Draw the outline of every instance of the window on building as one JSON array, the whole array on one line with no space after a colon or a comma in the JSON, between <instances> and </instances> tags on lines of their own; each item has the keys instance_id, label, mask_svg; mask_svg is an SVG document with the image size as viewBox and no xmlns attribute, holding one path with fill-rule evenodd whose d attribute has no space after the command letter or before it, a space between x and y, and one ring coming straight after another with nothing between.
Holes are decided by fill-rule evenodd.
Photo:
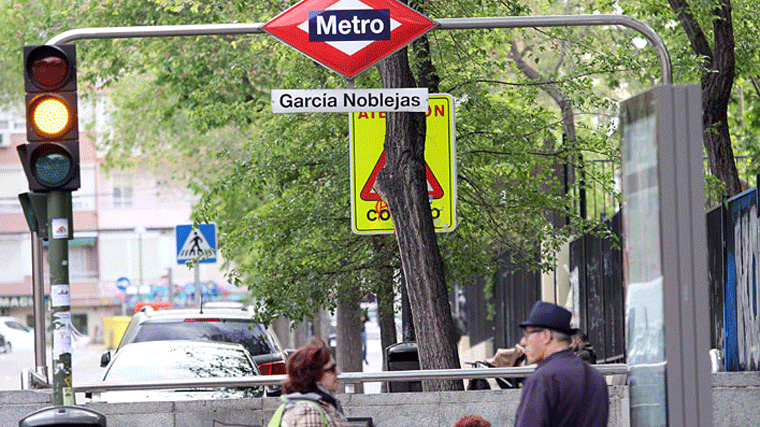
<instances>
[{"instance_id":1,"label":"window on building","mask_svg":"<svg viewBox=\"0 0 760 427\"><path fill-rule=\"evenodd\" d=\"M113 207L118 208L124 208L131 207L133 204L134 193L133 186L133 179L131 174L125 173L115 173L113 176L113 191L112 195L113 199Z\"/></svg>"},{"instance_id":2,"label":"window on building","mask_svg":"<svg viewBox=\"0 0 760 427\"><path fill-rule=\"evenodd\" d=\"M98 278L97 263L97 255L94 245L69 245L69 269L70 281L84 281ZM72 240L76 241L77 239Z\"/></svg>"}]
</instances>

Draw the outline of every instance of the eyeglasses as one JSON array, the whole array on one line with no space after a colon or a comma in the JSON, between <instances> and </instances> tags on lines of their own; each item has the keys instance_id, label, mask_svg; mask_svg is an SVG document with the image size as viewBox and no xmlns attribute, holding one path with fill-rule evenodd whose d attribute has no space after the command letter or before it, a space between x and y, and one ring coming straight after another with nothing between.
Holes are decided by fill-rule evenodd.
<instances>
[{"instance_id":1,"label":"eyeglasses","mask_svg":"<svg viewBox=\"0 0 760 427\"><path fill-rule=\"evenodd\" d=\"M326 368L323 369L323 372L329 372L336 373L337 369L337 367L336 363L332 363L331 365Z\"/></svg>"},{"instance_id":2,"label":"eyeglasses","mask_svg":"<svg viewBox=\"0 0 760 427\"><path fill-rule=\"evenodd\" d=\"M523 338L526 338L530 335L536 333L541 332L545 329L540 329L528 330L526 329L523 334Z\"/></svg>"}]
</instances>

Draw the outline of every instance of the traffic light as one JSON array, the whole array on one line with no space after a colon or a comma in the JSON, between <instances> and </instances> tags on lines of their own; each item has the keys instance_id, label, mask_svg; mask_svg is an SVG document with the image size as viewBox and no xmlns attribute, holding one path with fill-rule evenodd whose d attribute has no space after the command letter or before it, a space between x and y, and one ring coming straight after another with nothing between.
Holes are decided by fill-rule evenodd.
<instances>
[{"instance_id":1,"label":"traffic light","mask_svg":"<svg viewBox=\"0 0 760 427\"><path fill-rule=\"evenodd\" d=\"M27 144L17 147L29 184L30 191L45 192L53 190L73 191L80 187L79 142L77 111L76 50L74 44L24 46L24 70L26 97Z\"/></svg>"}]
</instances>

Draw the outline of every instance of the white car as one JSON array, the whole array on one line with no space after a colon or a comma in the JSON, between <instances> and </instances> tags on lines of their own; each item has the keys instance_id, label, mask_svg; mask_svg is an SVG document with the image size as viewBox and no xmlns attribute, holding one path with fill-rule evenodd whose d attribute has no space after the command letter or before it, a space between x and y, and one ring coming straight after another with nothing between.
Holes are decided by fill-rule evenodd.
<instances>
[{"instance_id":1,"label":"white car","mask_svg":"<svg viewBox=\"0 0 760 427\"><path fill-rule=\"evenodd\" d=\"M0 319L0 333L5 337L6 347L6 351L19 350L34 350L34 330L15 317L3 316Z\"/></svg>"},{"instance_id":2,"label":"white car","mask_svg":"<svg viewBox=\"0 0 760 427\"><path fill-rule=\"evenodd\" d=\"M171 341L150 341L127 344L115 354L108 367L103 378L104 382L120 384L165 381L191 380L205 378L231 378L261 375L248 351L241 344L179 340ZM264 388L260 386L243 388L231 387L209 387L149 390L113 391L104 392L97 396L90 396L97 400L108 402L132 402L224 399L248 397L260 397L264 395Z\"/></svg>"}]
</instances>

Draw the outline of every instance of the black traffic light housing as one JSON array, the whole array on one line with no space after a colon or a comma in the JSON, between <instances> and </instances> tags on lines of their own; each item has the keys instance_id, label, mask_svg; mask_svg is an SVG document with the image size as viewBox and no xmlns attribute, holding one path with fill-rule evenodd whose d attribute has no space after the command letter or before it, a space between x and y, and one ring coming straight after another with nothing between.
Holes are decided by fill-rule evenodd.
<instances>
[{"instance_id":1,"label":"black traffic light housing","mask_svg":"<svg viewBox=\"0 0 760 427\"><path fill-rule=\"evenodd\" d=\"M79 144L77 104L76 51L74 44L40 45L24 47L24 73L26 97L27 144L16 147L32 192L47 192L53 190L73 191L80 188Z\"/></svg>"}]
</instances>

